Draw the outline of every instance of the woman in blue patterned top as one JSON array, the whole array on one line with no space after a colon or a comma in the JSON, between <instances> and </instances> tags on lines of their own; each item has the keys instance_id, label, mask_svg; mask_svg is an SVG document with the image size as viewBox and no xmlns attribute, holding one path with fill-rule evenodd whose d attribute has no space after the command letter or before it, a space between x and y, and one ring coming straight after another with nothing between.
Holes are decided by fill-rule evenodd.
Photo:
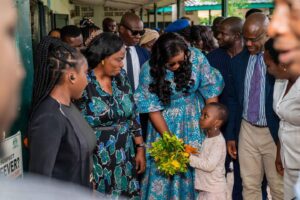
<instances>
[{"instance_id":1,"label":"woman in blue patterned top","mask_svg":"<svg viewBox=\"0 0 300 200\"><path fill-rule=\"evenodd\" d=\"M121 195L127 196L133 199L139 199L140 193L139 183L137 179L137 174L145 171L145 158L143 142L139 120L135 105L131 86L123 69L123 61L125 53L125 48L122 40L116 35L112 33L103 33L92 40L86 51L86 57L91 70L88 74L88 85L85 90L82 99L78 102L78 106L88 122L95 131L97 139L97 147L94 151L93 158L94 162L93 179L95 187L99 192L111 194L114 198Z\"/></svg>"},{"instance_id":2,"label":"woman in blue patterned top","mask_svg":"<svg viewBox=\"0 0 300 200\"><path fill-rule=\"evenodd\" d=\"M147 146L160 137L164 131L169 131L178 137L183 139L185 143L200 148L205 136L199 126L198 121L205 103L217 101L217 97L221 92L224 85L222 77L218 71L210 66L203 54L198 50L187 46L182 37L175 33L168 33L161 36L155 44L152 50L152 54L150 59L142 68L140 76L140 82L135 94L135 98L139 113L149 113L150 121L147 136ZM196 199L196 194L193 181L194 173L191 168L184 174L178 174L171 177L168 177L158 171L152 158L146 153L146 171L142 183L142 199L180 199L185 200L192 199Z\"/></svg>"}]
</instances>

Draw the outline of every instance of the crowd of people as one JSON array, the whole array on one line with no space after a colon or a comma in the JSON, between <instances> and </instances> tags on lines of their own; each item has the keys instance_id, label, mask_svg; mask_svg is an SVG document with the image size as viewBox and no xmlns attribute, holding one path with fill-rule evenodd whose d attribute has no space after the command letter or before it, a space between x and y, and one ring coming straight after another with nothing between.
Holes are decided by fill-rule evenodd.
<instances>
[{"instance_id":1,"label":"crowd of people","mask_svg":"<svg viewBox=\"0 0 300 200\"><path fill-rule=\"evenodd\" d=\"M102 30L89 19L82 19L79 27L72 25L50 31L39 43L35 56L32 102L27 134L29 142L28 146L30 153L29 172L77 184L108 195L112 198L124 197L131 199L176 199L223 200L227 199L226 174L232 170L234 174L234 184L231 199L236 200L242 199L249 200L267 199L267 185L273 200L287 200L296 199L295 186L300 172L300 153L297 147L300 143L298 135L300 130L299 101L300 49L300 4L298 0L275 0L276 6L273 16L268 16L258 9L249 10L244 19L237 17L216 17L212 27L191 24L188 18L179 19L167 26L163 34L151 29L145 29L143 22L135 13L129 12L124 15L119 23L110 18L103 19ZM3 21L0 26L0 46L6 51L0 54L0 124L1 132L8 130L17 113L21 83L25 75L15 47L13 33L17 18L12 1L6 0L0 8L0 16ZM189 166L187 172L168 176L161 172L147 150L153 142L167 133L175 135L186 143L197 149L198 153L189 153Z\"/></svg>"}]
</instances>

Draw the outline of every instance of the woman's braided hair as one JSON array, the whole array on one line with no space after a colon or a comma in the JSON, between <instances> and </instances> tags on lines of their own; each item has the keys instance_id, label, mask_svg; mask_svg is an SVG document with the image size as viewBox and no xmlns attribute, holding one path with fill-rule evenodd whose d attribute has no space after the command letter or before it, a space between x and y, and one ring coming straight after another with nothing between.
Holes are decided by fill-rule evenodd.
<instances>
[{"instance_id":1,"label":"woman's braided hair","mask_svg":"<svg viewBox=\"0 0 300 200\"><path fill-rule=\"evenodd\" d=\"M31 115L40 104L50 93L56 84L58 84L64 71L69 68L75 68L79 67L82 62L79 61L85 60L84 59L83 55L74 48L69 46L65 43L57 39L47 36L38 44L37 50L34 70L34 74L33 91L32 98Z\"/></svg>"}]
</instances>

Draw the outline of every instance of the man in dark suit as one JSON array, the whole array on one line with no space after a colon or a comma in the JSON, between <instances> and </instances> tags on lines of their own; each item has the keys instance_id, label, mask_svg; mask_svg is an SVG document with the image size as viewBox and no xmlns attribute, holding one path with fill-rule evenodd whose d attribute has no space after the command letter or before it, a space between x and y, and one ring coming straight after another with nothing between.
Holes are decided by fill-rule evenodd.
<instances>
[{"instance_id":1,"label":"man in dark suit","mask_svg":"<svg viewBox=\"0 0 300 200\"><path fill-rule=\"evenodd\" d=\"M242 32L243 24L243 20L238 17L228 17L221 22L218 29L217 39L218 41L219 47L208 54L207 58L212 67L214 67L220 71L222 75L225 82L225 87L222 93L219 97L219 101L224 105L228 106L228 90L231 88L228 88L228 82L229 68L231 64L231 60L243 52L244 47L245 49L244 42ZM232 200L242 200L242 181L240 175L240 169L239 162L236 156L233 159L228 153L227 155L225 165L226 172L230 171L230 162L234 163L233 164L234 182L232 193ZM263 199L265 200L267 197L266 187L267 185L265 178L262 186L263 194ZM222 128L222 132L225 133L226 127L226 123ZM224 136L227 140L226 134Z\"/></svg>"},{"instance_id":2,"label":"man in dark suit","mask_svg":"<svg viewBox=\"0 0 300 200\"><path fill-rule=\"evenodd\" d=\"M145 32L143 25L143 23L139 17L134 13L128 12L123 15L119 27L119 35L123 40L126 46L126 55L124 61L124 69L126 70L128 78L130 82L134 91L137 87L139 82L139 77L140 69L145 62L149 59L150 53L145 49L137 45L140 41L141 37ZM146 132L147 128L148 114L141 114L140 117L144 141L146 138Z\"/></svg>"},{"instance_id":3,"label":"man in dark suit","mask_svg":"<svg viewBox=\"0 0 300 200\"><path fill-rule=\"evenodd\" d=\"M243 199L258 200L262 198L261 191L261 185L265 173L271 191L272 199L283 199L283 190L282 177L277 173L275 168L276 148L276 143L278 139L278 134L279 120L272 107L273 97L274 78L266 73L266 66L263 59L263 48L264 44L268 38L267 35L268 18L263 13L254 13L248 17L243 27L243 35L246 47L241 53L232 59L229 69L228 84L228 106L230 114L226 130L228 154L235 159L238 155L243 187ZM238 141L238 154L235 146Z\"/></svg>"}]
</instances>

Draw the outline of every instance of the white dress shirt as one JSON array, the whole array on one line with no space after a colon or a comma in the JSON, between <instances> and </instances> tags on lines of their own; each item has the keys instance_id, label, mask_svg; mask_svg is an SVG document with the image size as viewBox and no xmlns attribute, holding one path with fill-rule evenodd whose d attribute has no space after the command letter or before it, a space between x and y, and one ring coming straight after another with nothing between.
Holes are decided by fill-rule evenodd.
<instances>
[{"instance_id":1,"label":"white dress shirt","mask_svg":"<svg viewBox=\"0 0 300 200\"><path fill-rule=\"evenodd\" d=\"M137 87L139 83L140 66L139 58L136 50L135 46L130 46L125 48L130 48L131 57L133 66L134 86L136 87L133 89L137 89ZM124 67L123 67L126 72L127 72L127 63L126 56L125 54L124 61Z\"/></svg>"}]
</instances>

